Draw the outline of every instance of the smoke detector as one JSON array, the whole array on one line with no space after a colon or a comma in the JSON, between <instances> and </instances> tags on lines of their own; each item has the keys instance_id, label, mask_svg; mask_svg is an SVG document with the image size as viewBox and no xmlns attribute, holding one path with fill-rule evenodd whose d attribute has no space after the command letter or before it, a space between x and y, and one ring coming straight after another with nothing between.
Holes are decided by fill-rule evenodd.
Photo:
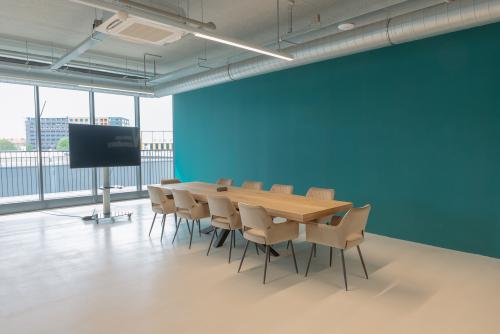
<instances>
[{"instance_id":1,"label":"smoke detector","mask_svg":"<svg viewBox=\"0 0 500 334\"><path fill-rule=\"evenodd\" d=\"M131 42L145 44L163 45L177 41L183 37L187 32L179 28L163 24L159 24L139 17L131 16L124 12L119 12L112 16L96 28L94 30Z\"/></svg>"},{"instance_id":2,"label":"smoke detector","mask_svg":"<svg viewBox=\"0 0 500 334\"><path fill-rule=\"evenodd\" d=\"M338 25L338 29L342 31L346 31L354 29L355 25L356 24L352 23L346 22L347 23L342 23Z\"/></svg>"}]
</instances>

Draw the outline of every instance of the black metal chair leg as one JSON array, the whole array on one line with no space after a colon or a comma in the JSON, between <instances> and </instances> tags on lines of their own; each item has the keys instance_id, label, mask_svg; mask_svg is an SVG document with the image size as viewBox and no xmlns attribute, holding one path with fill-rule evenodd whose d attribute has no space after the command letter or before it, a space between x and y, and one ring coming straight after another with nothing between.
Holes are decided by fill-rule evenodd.
<instances>
[{"instance_id":1,"label":"black metal chair leg","mask_svg":"<svg viewBox=\"0 0 500 334\"><path fill-rule=\"evenodd\" d=\"M334 248L330 247L330 255L329 262L329 266L332 267L332 261L333 249Z\"/></svg>"},{"instance_id":2,"label":"black metal chair leg","mask_svg":"<svg viewBox=\"0 0 500 334\"><path fill-rule=\"evenodd\" d=\"M187 219L185 219L188 230L191 235L192 232L189 224L189 220Z\"/></svg>"},{"instance_id":3,"label":"black metal chair leg","mask_svg":"<svg viewBox=\"0 0 500 334\"><path fill-rule=\"evenodd\" d=\"M233 246L233 241L235 236L234 234L234 230L231 230L230 233L230 237L229 250L229 254L228 263L230 263L231 259L232 250Z\"/></svg>"},{"instance_id":4,"label":"black metal chair leg","mask_svg":"<svg viewBox=\"0 0 500 334\"><path fill-rule=\"evenodd\" d=\"M298 270L298 268L295 254L293 244L294 243L290 240L289 242L292 253L295 269L297 274L299 273Z\"/></svg>"},{"instance_id":5,"label":"black metal chair leg","mask_svg":"<svg viewBox=\"0 0 500 334\"><path fill-rule=\"evenodd\" d=\"M290 243L290 241L288 241L286 247L286 249L289 249Z\"/></svg>"},{"instance_id":6,"label":"black metal chair leg","mask_svg":"<svg viewBox=\"0 0 500 334\"><path fill-rule=\"evenodd\" d=\"M181 224L182 219L183 218L179 219L178 223L176 219L176 228L173 239L172 240L172 244L173 244L178 233L179 228Z\"/></svg>"},{"instance_id":7,"label":"black metal chair leg","mask_svg":"<svg viewBox=\"0 0 500 334\"><path fill-rule=\"evenodd\" d=\"M154 216L150 229L149 234L149 238L150 236L152 231L153 225L154 227L155 220L157 216L157 213L155 213Z\"/></svg>"},{"instance_id":8,"label":"black metal chair leg","mask_svg":"<svg viewBox=\"0 0 500 334\"><path fill-rule=\"evenodd\" d=\"M258 246L256 243L254 243L257 255L259 255L259 251Z\"/></svg>"},{"instance_id":9,"label":"black metal chair leg","mask_svg":"<svg viewBox=\"0 0 500 334\"><path fill-rule=\"evenodd\" d=\"M212 245L213 243L214 238L216 235L216 228L214 228L213 231L211 239L208 250L207 251L206 255L208 256Z\"/></svg>"},{"instance_id":10,"label":"black metal chair leg","mask_svg":"<svg viewBox=\"0 0 500 334\"><path fill-rule=\"evenodd\" d=\"M249 245L250 241L248 240L247 240L245 248L242 256L238 270L238 274L240 272L244 259L246 255L247 249Z\"/></svg>"},{"instance_id":11,"label":"black metal chair leg","mask_svg":"<svg viewBox=\"0 0 500 334\"><path fill-rule=\"evenodd\" d=\"M216 238L217 237L218 239L218 235L217 230L218 229L214 228Z\"/></svg>"},{"instance_id":12,"label":"black metal chair leg","mask_svg":"<svg viewBox=\"0 0 500 334\"><path fill-rule=\"evenodd\" d=\"M189 249L191 249L193 235L194 233L194 220L192 220L192 224L191 229L190 238ZM189 221L187 221L188 227L189 225Z\"/></svg>"},{"instance_id":13,"label":"black metal chair leg","mask_svg":"<svg viewBox=\"0 0 500 334\"><path fill-rule=\"evenodd\" d=\"M162 220L162 227L161 236L160 240L162 240L164 232L165 223L166 217L166 216L164 213Z\"/></svg>"},{"instance_id":14,"label":"black metal chair leg","mask_svg":"<svg viewBox=\"0 0 500 334\"><path fill-rule=\"evenodd\" d=\"M197 220L197 223L199 232L199 236L201 239L201 229L200 224L201 226L200 221L201 220Z\"/></svg>"},{"instance_id":15,"label":"black metal chair leg","mask_svg":"<svg viewBox=\"0 0 500 334\"><path fill-rule=\"evenodd\" d=\"M266 245L266 251L265 262L264 273L263 280L263 284L265 284L266 280L267 269L268 261L270 254L270 246L268 245Z\"/></svg>"},{"instance_id":16,"label":"black metal chair leg","mask_svg":"<svg viewBox=\"0 0 500 334\"><path fill-rule=\"evenodd\" d=\"M317 255L317 246L318 245L314 244L314 257L318 256Z\"/></svg>"},{"instance_id":17,"label":"black metal chair leg","mask_svg":"<svg viewBox=\"0 0 500 334\"><path fill-rule=\"evenodd\" d=\"M366 278L367 280L368 278L367 270L366 268L359 245L357 245L357 248L360 259L363 267Z\"/></svg>"},{"instance_id":18,"label":"black metal chair leg","mask_svg":"<svg viewBox=\"0 0 500 334\"><path fill-rule=\"evenodd\" d=\"M348 290L347 283L346 269L344 255L344 250L341 249L341 255L343 271L345 287L346 292Z\"/></svg>"},{"instance_id":19,"label":"black metal chair leg","mask_svg":"<svg viewBox=\"0 0 500 334\"><path fill-rule=\"evenodd\" d=\"M311 249L309 258L307 268L305 273L305 277L307 277L311 262L315 246L314 242L311 246Z\"/></svg>"}]
</instances>

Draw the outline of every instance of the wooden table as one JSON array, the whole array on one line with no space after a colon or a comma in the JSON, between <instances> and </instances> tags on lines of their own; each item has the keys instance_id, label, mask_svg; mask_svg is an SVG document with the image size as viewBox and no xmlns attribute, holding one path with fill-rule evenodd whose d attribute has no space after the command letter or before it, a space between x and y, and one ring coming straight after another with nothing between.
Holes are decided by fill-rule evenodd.
<instances>
[{"instance_id":1,"label":"wooden table","mask_svg":"<svg viewBox=\"0 0 500 334\"><path fill-rule=\"evenodd\" d=\"M319 218L348 210L352 207L352 203L348 202L332 200L323 200L308 198L304 196L275 193L262 190L245 189L238 187L228 187L228 190L223 192L216 192L219 185L201 182L186 182L182 183L159 185L166 190L175 189L188 190L197 201L207 202L207 195L224 196L228 198L237 206L240 202L253 205L258 205L264 207L269 214L275 217L281 217L302 223L307 223ZM229 233L221 233L215 247L221 247Z\"/></svg>"}]
</instances>

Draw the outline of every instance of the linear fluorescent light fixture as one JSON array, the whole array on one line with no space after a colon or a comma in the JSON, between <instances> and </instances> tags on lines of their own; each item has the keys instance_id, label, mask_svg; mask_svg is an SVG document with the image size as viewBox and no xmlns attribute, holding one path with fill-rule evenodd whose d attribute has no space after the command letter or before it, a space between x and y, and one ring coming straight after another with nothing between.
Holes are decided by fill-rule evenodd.
<instances>
[{"instance_id":1,"label":"linear fluorescent light fixture","mask_svg":"<svg viewBox=\"0 0 500 334\"><path fill-rule=\"evenodd\" d=\"M247 50L266 55L284 60L289 61L295 60L290 56L257 47L246 44L238 43L240 42L232 41L227 39L201 33L195 32L194 36L204 39L213 41L228 45Z\"/></svg>"},{"instance_id":2,"label":"linear fluorescent light fixture","mask_svg":"<svg viewBox=\"0 0 500 334\"><path fill-rule=\"evenodd\" d=\"M148 95L154 95L154 93L152 92L147 92L136 90L124 89L112 88L103 86L91 85L85 85L79 84L78 87L94 89L98 89L114 91L130 93L134 93Z\"/></svg>"}]
</instances>

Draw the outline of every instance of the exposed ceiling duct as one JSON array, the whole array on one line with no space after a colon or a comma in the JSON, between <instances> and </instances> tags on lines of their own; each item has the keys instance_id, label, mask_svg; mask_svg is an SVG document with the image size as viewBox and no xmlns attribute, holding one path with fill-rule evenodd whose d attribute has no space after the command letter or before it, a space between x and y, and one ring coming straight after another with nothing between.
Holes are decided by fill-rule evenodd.
<instances>
[{"instance_id":1,"label":"exposed ceiling duct","mask_svg":"<svg viewBox=\"0 0 500 334\"><path fill-rule=\"evenodd\" d=\"M201 73L170 81L155 88L155 96L161 96L170 95L213 85L307 64L315 62L411 41L428 37L496 22L500 20L500 0L457 0L451 1L371 24L352 30L317 39L284 49L283 50L294 57L294 61L287 62L277 59L260 56L230 64Z\"/></svg>"}]
</instances>

